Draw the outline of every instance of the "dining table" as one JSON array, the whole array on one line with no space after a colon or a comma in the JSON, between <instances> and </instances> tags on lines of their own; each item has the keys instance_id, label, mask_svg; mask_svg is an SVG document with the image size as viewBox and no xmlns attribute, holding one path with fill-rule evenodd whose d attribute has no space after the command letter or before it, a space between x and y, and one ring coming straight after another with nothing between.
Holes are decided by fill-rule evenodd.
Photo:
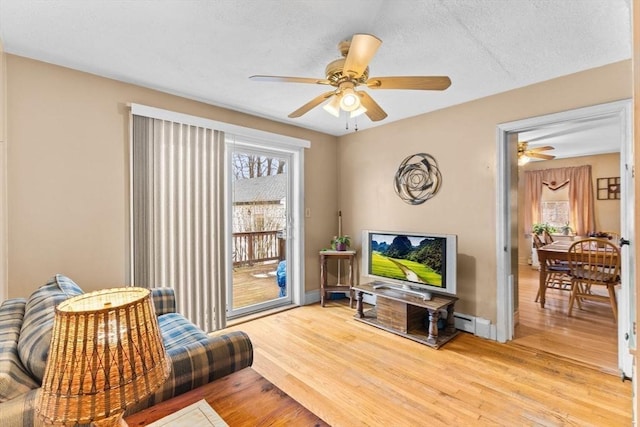
<instances>
[{"instance_id":1,"label":"dining table","mask_svg":"<svg viewBox=\"0 0 640 427\"><path fill-rule=\"evenodd\" d=\"M539 273L539 293L540 297L539 300L541 308L544 308L546 292L547 260L568 261L569 255L569 249L575 241L565 240L557 240L549 244L543 246L537 249L538 258L540 266Z\"/></svg>"}]
</instances>

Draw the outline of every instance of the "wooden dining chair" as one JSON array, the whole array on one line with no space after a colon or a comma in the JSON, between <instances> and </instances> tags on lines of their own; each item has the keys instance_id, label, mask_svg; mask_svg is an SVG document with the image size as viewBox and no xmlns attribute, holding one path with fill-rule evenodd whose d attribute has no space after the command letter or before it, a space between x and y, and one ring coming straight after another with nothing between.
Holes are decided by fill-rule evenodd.
<instances>
[{"instance_id":1,"label":"wooden dining chair","mask_svg":"<svg viewBox=\"0 0 640 427\"><path fill-rule=\"evenodd\" d=\"M542 240L539 235L535 234L532 235L533 243L533 247L536 249L540 248L540 247L544 246L544 242Z\"/></svg>"},{"instance_id":2,"label":"wooden dining chair","mask_svg":"<svg viewBox=\"0 0 640 427\"><path fill-rule=\"evenodd\" d=\"M545 286L549 289L565 290L570 291L571 289L571 278L568 274L569 270L567 263L561 263L551 259L545 259L545 265L546 269ZM539 236L534 234L533 237L533 245L536 250L545 245L545 244ZM540 289L538 289L535 300L535 302L538 302L540 297Z\"/></svg>"},{"instance_id":3,"label":"wooden dining chair","mask_svg":"<svg viewBox=\"0 0 640 427\"><path fill-rule=\"evenodd\" d=\"M615 293L615 287L620 281L620 252L617 246L610 241L594 238L575 241L568 250L568 262L571 278L571 295L569 303L568 315L571 316L574 303L580 304L586 300L609 302L612 309L614 320L617 321L617 305ZM599 294L596 289L600 286L606 288L607 295Z\"/></svg>"},{"instance_id":4,"label":"wooden dining chair","mask_svg":"<svg viewBox=\"0 0 640 427\"><path fill-rule=\"evenodd\" d=\"M550 244L554 242L554 239L549 232L545 229L544 231L543 229L543 237L545 245L548 244Z\"/></svg>"}]
</instances>

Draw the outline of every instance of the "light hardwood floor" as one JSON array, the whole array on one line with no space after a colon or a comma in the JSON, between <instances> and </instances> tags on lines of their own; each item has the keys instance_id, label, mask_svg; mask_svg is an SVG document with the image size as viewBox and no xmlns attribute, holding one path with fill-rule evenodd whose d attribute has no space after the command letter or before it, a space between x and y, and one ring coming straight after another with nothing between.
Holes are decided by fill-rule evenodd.
<instances>
[{"instance_id":1,"label":"light hardwood floor","mask_svg":"<svg viewBox=\"0 0 640 427\"><path fill-rule=\"evenodd\" d=\"M251 337L255 352L254 369L313 412L333 426L435 426L442 425L465 426L521 426L526 425L631 426L631 386L614 376L545 352L515 344L501 344L464 333L437 350L353 320L354 309L348 308L348 300L330 300L324 309L317 304L296 308L237 325L228 329L243 330Z\"/></svg>"},{"instance_id":2,"label":"light hardwood floor","mask_svg":"<svg viewBox=\"0 0 640 427\"><path fill-rule=\"evenodd\" d=\"M607 303L588 301L584 303L582 310L574 308L572 317L567 317L569 291L547 289L545 308L534 302L538 286L539 272L526 265L520 265L519 270L519 323L516 327L514 343L540 351L544 351L572 360L613 375L619 375L617 356L617 326L613 319L612 311Z\"/></svg>"}]
</instances>

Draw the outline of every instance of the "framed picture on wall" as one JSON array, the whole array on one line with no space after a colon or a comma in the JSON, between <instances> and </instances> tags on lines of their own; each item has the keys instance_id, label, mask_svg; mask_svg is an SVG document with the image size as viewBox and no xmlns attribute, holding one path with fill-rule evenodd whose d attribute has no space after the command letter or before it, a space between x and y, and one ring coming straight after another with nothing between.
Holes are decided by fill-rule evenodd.
<instances>
[{"instance_id":1,"label":"framed picture on wall","mask_svg":"<svg viewBox=\"0 0 640 427\"><path fill-rule=\"evenodd\" d=\"M608 177L604 178L597 178L597 200L620 200L620 177Z\"/></svg>"}]
</instances>

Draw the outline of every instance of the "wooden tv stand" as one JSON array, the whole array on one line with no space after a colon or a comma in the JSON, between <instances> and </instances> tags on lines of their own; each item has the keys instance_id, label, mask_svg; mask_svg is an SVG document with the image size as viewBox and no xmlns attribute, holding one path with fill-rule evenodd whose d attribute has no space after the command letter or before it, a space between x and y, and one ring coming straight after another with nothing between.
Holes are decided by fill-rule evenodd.
<instances>
[{"instance_id":1,"label":"wooden tv stand","mask_svg":"<svg viewBox=\"0 0 640 427\"><path fill-rule=\"evenodd\" d=\"M435 348L439 348L458 334L454 324L454 305L458 298L433 294L431 300L424 300L421 296L392 287L380 287L371 283L354 286L353 289L356 293L357 305L356 320L360 321ZM377 306L365 312L363 308L363 293L377 296ZM446 326L443 331L438 331L438 322L442 308L447 310ZM428 318L428 327L424 325Z\"/></svg>"}]
</instances>

